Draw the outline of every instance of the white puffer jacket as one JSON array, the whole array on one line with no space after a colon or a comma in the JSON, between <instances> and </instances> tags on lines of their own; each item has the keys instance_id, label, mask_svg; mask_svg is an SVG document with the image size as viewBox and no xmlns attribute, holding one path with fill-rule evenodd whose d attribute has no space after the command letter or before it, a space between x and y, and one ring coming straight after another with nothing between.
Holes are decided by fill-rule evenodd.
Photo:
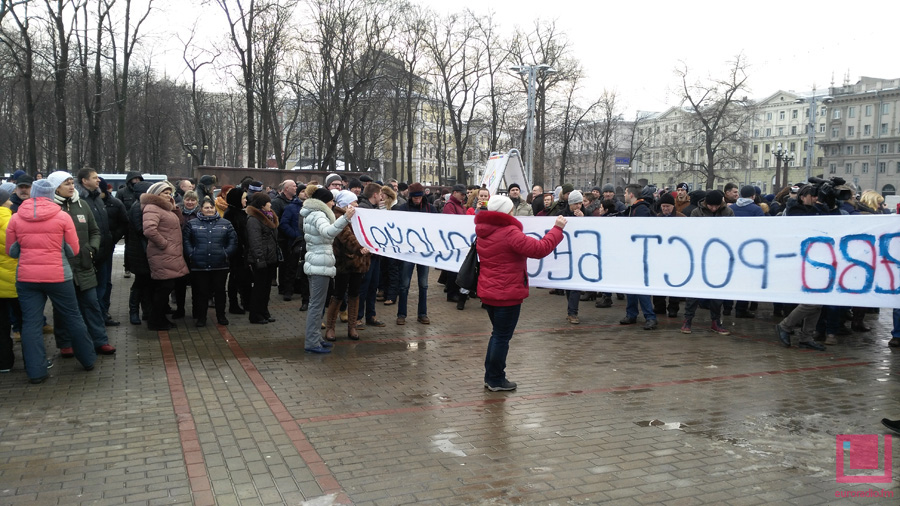
<instances>
[{"instance_id":1,"label":"white puffer jacket","mask_svg":"<svg viewBox=\"0 0 900 506\"><path fill-rule=\"evenodd\" d=\"M303 228L306 244L305 260L303 269L305 274L332 277L336 276L335 260L333 249L333 240L349 222L344 216L336 220L334 214L327 204L317 199L307 197L300 212L303 222Z\"/></svg>"}]
</instances>

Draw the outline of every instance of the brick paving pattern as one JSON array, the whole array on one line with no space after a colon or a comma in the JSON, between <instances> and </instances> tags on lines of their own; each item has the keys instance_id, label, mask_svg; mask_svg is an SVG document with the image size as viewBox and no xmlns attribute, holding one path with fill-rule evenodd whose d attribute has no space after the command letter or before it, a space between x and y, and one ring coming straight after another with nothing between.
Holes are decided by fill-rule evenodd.
<instances>
[{"instance_id":1,"label":"brick paving pattern","mask_svg":"<svg viewBox=\"0 0 900 506\"><path fill-rule=\"evenodd\" d=\"M284 303L274 290L270 309L277 321L266 326L250 325L245 316L229 315L231 326L195 328L189 316L167 333L127 324L127 279L114 272L114 314L124 325L108 329L118 354L100 357L94 372L85 372L72 360L58 358L46 384L28 385L17 344L17 367L0 379L0 504L529 504L898 504L895 498L836 498L835 493L847 490L899 491L894 483L836 483L835 437L839 434L885 434L879 419L900 417L897 359L889 348L890 309L867 318L874 331L848 336L824 353L781 348L775 336L770 304L761 304L756 320L723 318L733 335L721 336L705 331L706 322L697 317L692 335L679 334L681 319L661 317L658 331L616 324L624 314L624 300L605 310L583 301L578 326L566 323L566 299L535 288L526 303L509 354L508 376L520 384L516 392L492 393L483 388L483 358L490 330L489 321L476 299L462 311L446 301L432 272L429 307L432 324L394 325L396 306L377 306L386 327L361 330L361 341L347 341L345 326L338 325L338 342L330 356L304 353L299 299ZM51 355L58 355L51 336L45 336Z\"/></svg>"}]
</instances>

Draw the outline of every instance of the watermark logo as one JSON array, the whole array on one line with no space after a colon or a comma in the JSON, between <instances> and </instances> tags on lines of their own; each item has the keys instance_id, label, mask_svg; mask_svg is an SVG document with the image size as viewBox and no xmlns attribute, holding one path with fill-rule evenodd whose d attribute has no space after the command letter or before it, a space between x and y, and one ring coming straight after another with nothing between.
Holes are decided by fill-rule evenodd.
<instances>
[{"instance_id":1,"label":"watermark logo","mask_svg":"<svg viewBox=\"0 0 900 506\"><path fill-rule=\"evenodd\" d=\"M879 435L875 434L868 435L836 435L836 481L840 483L890 483L892 479L892 470L891 435L884 435L883 450L883 457L880 458L880 448ZM878 464L880 460L883 464L883 468Z\"/></svg>"}]
</instances>

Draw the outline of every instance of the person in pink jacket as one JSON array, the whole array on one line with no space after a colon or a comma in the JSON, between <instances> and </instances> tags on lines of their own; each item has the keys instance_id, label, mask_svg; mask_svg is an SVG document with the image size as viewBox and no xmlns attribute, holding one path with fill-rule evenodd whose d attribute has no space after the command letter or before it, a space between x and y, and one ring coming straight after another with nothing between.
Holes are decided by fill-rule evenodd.
<instances>
[{"instance_id":1,"label":"person in pink jacket","mask_svg":"<svg viewBox=\"0 0 900 506\"><path fill-rule=\"evenodd\" d=\"M53 201L55 187L45 179L33 182L31 198L24 201L9 222L6 238L6 250L8 255L19 260L16 282L16 287L23 315L22 334L22 348L26 372L32 384L42 383L49 377L48 369L53 363L47 360L42 330L44 309L48 296L72 335L72 345L75 356L85 370L93 370L97 355L80 312L72 279L73 275L68 259L76 256L79 252L79 242L72 218Z\"/></svg>"},{"instance_id":2,"label":"person in pink jacket","mask_svg":"<svg viewBox=\"0 0 900 506\"><path fill-rule=\"evenodd\" d=\"M505 369L509 345L519 318L522 303L529 294L527 267L527 258L541 258L550 254L563 239L562 231L567 222L565 217L558 216L554 226L540 240L524 235L522 225L512 214L514 207L511 199L502 195L493 195L489 200L486 208L475 214L475 221L477 242L476 246L480 263L477 291L492 323L492 332L485 358L484 387L492 391L514 391L518 385L506 378Z\"/></svg>"},{"instance_id":3,"label":"person in pink jacket","mask_svg":"<svg viewBox=\"0 0 900 506\"><path fill-rule=\"evenodd\" d=\"M181 223L173 196L174 186L167 181L162 181L152 185L145 194L139 196L142 213L143 233L148 242L146 251L151 273L151 313L148 319L148 329L153 330L167 330L175 326L167 317L168 299L175 286L175 280L190 273L184 257Z\"/></svg>"}]
</instances>

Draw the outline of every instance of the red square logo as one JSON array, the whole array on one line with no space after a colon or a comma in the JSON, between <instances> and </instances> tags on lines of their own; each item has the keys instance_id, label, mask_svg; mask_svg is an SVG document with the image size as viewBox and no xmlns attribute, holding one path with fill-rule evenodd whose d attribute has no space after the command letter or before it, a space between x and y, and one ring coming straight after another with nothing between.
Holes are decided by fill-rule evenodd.
<instances>
[{"instance_id":1,"label":"red square logo","mask_svg":"<svg viewBox=\"0 0 900 506\"><path fill-rule=\"evenodd\" d=\"M883 457L880 459L880 452L879 435L836 435L836 475L838 483L888 483L892 482L891 449L891 435L884 435ZM861 474L853 471L867 471L876 470L875 474ZM879 466L879 460L883 460L883 472Z\"/></svg>"}]
</instances>

